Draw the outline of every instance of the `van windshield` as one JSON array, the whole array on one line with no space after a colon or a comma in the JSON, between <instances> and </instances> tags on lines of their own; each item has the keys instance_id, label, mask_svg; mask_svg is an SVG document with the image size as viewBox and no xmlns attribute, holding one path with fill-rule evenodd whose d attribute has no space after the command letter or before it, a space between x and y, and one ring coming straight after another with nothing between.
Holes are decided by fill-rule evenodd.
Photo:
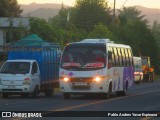
<instances>
[{"instance_id":1,"label":"van windshield","mask_svg":"<svg viewBox=\"0 0 160 120\"><path fill-rule=\"evenodd\" d=\"M25 74L29 73L30 69L30 62L6 62L2 67L2 68L0 72L0 73L11 74Z\"/></svg>"},{"instance_id":2,"label":"van windshield","mask_svg":"<svg viewBox=\"0 0 160 120\"><path fill-rule=\"evenodd\" d=\"M106 58L105 49L104 47L94 46L73 46L75 47L71 46L73 47L67 47L64 51L61 62L61 68L63 68L69 70L90 70L88 69L92 70L104 68L106 65Z\"/></svg>"}]
</instances>

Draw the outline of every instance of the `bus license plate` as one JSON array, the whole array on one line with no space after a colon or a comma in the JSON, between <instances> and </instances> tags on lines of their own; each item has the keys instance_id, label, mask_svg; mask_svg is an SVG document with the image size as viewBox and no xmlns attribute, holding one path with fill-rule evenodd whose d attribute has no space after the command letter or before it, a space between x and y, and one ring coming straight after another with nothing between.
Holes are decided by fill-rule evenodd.
<instances>
[{"instance_id":1,"label":"bus license plate","mask_svg":"<svg viewBox=\"0 0 160 120\"><path fill-rule=\"evenodd\" d=\"M11 85L9 85L8 88L11 89L15 89L15 86Z\"/></svg>"},{"instance_id":2,"label":"bus license plate","mask_svg":"<svg viewBox=\"0 0 160 120\"><path fill-rule=\"evenodd\" d=\"M87 86L87 83L83 82L75 82L74 85L79 86Z\"/></svg>"}]
</instances>

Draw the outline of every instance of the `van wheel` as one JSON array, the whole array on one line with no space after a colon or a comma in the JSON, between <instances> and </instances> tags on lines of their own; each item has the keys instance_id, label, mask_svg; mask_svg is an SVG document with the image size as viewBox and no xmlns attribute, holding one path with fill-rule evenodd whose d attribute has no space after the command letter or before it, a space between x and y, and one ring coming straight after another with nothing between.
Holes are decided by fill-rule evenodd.
<instances>
[{"instance_id":1,"label":"van wheel","mask_svg":"<svg viewBox=\"0 0 160 120\"><path fill-rule=\"evenodd\" d=\"M37 86L36 86L32 95L35 99L36 98L38 94L38 90L39 91Z\"/></svg>"},{"instance_id":2,"label":"van wheel","mask_svg":"<svg viewBox=\"0 0 160 120\"><path fill-rule=\"evenodd\" d=\"M3 98L8 98L8 94L7 93L3 93Z\"/></svg>"},{"instance_id":3,"label":"van wheel","mask_svg":"<svg viewBox=\"0 0 160 120\"><path fill-rule=\"evenodd\" d=\"M63 93L64 100L65 99L69 99L70 98L70 94L68 93Z\"/></svg>"}]
</instances>

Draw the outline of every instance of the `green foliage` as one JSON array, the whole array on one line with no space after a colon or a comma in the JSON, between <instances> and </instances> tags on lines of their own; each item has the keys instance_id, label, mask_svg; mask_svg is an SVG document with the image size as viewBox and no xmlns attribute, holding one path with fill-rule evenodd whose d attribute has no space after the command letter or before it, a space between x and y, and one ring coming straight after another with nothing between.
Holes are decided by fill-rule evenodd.
<instances>
[{"instance_id":1,"label":"green foliage","mask_svg":"<svg viewBox=\"0 0 160 120\"><path fill-rule=\"evenodd\" d=\"M156 40L157 44L158 44L158 51L160 51L160 24L159 23L157 23L157 21L154 21L154 23L153 22L152 33L153 34ZM160 52L159 52L160 53ZM160 57L159 57L160 58Z\"/></svg>"},{"instance_id":2,"label":"green foliage","mask_svg":"<svg viewBox=\"0 0 160 120\"><path fill-rule=\"evenodd\" d=\"M19 4L18 6L17 0L1 0L0 3L0 17L19 17L22 12L22 9L21 11Z\"/></svg>"},{"instance_id":3,"label":"green foliage","mask_svg":"<svg viewBox=\"0 0 160 120\"><path fill-rule=\"evenodd\" d=\"M158 54L158 62L160 59L160 24L156 21L154 21L152 29L152 33L155 38L158 48L157 52Z\"/></svg>"},{"instance_id":4,"label":"green foliage","mask_svg":"<svg viewBox=\"0 0 160 120\"><path fill-rule=\"evenodd\" d=\"M145 16L144 15L140 15L141 13L141 11L139 11L134 7L126 7L128 8L124 7L123 10L119 10L119 16L118 16L120 21L122 25L127 24L131 24L135 21L140 21L145 24L147 24L148 21L145 19L144 18Z\"/></svg>"},{"instance_id":5,"label":"green foliage","mask_svg":"<svg viewBox=\"0 0 160 120\"><path fill-rule=\"evenodd\" d=\"M67 9L63 7L63 3L62 6L62 8L60 10L58 15L52 18L50 18L49 22L54 25L55 25L60 28L65 29L67 25L67 18L68 10Z\"/></svg>"},{"instance_id":6,"label":"green foliage","mask_svg":"<svg viewBox=\"0 0 160 120\"><path fill-rule=\"evenodd\" d=\"M110 30L109 32L109 30L106 26L102 24L98 24L97 26L96 24L93 30L93 32L92 30L88 36L88 38L101 38L99 39L104 38L109 38L111 41L112 37L112 34Z\"/></svg>"},{"instance_id":7,"label":"green foliage","mask_svg":"<svg viewBox=\"0 0 160 120\"><path fill-rule=\"evenodd\" d=\"M129 44L132 48L134 57L135 56L141 56L139 55L146 56L150 56L151 58L152 63L156 63L157 61L157 45L154 37L149 28L147 28L147 21L142 18L145 16L140 16L140 12L135 9L136 8L130 7L132 8L124 8L123 11L120 11L119 18L120 22L118 28L117 26L117 31L115 35L117 36L115 37L119 39L125 44Z\"/></svg>"},{"instance_id":8,"label":"green foliage","mask_svg":"<svg viewBox=\"0 0 160 120\"><path fill-rule=\"evenodd\" d=\"M30 23L31 28L30 29L30 33L32 34L36 34L42 37L42 39L46 40L50 42L52 41L53 42L54 41L55 42L53 39L55 35L55 31L54 31L53 27L51 27L45 19L35 18L31 18Z\"/></svg>"},{"instance_id":9,"label":"green foliage","mask_svg":"<svg viewBox=\"0 0 160 120\"><path fill-rule=\"evenodd\" d=\"M73 23L77 28L84 29L87 31L91 31L94 27L94 25L96 25L100 23L104 23L102 24L106 25L111 23L111 19L110 10L107 4L108 3L104 1L106 0L77 0L76 3L75 9L75 13L73 19Z\"/></svg>"}]
</instances>

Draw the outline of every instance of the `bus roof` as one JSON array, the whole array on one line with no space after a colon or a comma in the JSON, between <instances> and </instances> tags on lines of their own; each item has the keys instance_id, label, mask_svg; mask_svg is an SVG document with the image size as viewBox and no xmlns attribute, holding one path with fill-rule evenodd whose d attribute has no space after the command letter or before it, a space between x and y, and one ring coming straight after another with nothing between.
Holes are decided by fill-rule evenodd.
<instances>
[{"instance_id":1,"label":"bus roof","mask_svg":"<svg viewBox=\"0 0 160 120\"><path fill-rule=\"evenodd\" d=\"M100 43L113 43L115 42L108 40L110 39L85 39L79 42L89 43L93 42Z\"/></svg>"},{"instance_id":2,"label":"bus roof","mask_svg":"<svg viewBox=\"0 0 160 120\"><path fill-rule=\"evenodd\" d=\"M120 44L116 44L112 41L111 41L108 39L85 39L79 42L75 42L69 43L69 46L87 46L85 45L90 46L106 46L119 47L128 48L132 48L128 45Z\"/></svg>"}]
</instances>

